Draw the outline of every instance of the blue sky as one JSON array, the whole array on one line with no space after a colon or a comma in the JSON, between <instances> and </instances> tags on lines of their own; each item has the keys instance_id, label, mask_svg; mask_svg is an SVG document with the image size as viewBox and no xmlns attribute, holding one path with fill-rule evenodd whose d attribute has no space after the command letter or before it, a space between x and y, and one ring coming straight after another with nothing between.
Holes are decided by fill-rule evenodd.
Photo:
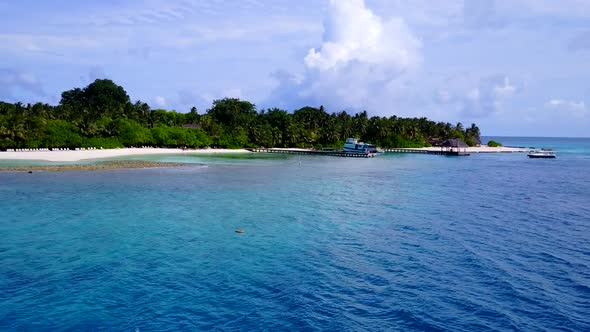
<instances>
[{"instance_id":1,"label":"blue sky","mask_svg":"<svg viewBox=\"0 0 590 332\"><path fill-rule=\"evenodd\" d=\"M586 0L301 0L296 2L287 0L139 0L117 1L28 0L14 1L2 0L0 6L0 100L57 103L63 90L86 85L97 78L108 78L125 87L132 99L148 102L152 107L187 111L194 105L203 113L214 98L239 97L252 101L260 108L278 106L291 110L307 105L324 105L328 111L366 110L372 115L424 116L437 120L478 124L484 133L490 135L553 136L590 136L590 1Z\"/></svg>"}]
</instances>

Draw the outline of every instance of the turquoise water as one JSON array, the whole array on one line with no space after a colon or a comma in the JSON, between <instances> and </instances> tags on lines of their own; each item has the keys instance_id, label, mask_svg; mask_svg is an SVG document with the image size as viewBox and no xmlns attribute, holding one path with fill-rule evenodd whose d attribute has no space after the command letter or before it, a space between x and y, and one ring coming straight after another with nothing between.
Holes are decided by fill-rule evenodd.
<instances>
[{"instance_id":1,"label":"turquoise water","mask_svg":"<svg viewBox=\"0 0 590 332\"><path fill-rule=\"evenodd\" d=\"M533 148L537 149L546 148L554 149L562 155L575 155L578 157L588 157L590 154L590 139L586 138L556 138L522 137L482 137L482 141L486 143L490 140L496 140L506 146L511 146Z\"/></svg>"},{"instance_id":2,"label":"turquoise water","mask_svg":"<svg viewBox=\"0 0 590 332\"><path fill-rule=\"evenodd\" d=\"M273 330L381 331L386 330L552 330L581 331L590 330L590 171L589 140L536 140L500 139L505 145L559 147L557 160L530 160L523 154L483 154L460 158L422 155L392 154L364 160L308 156L150 156L156 160L194 162L194 167L63 173L0 173L0 330Z\"/></svg>"}]
</instances>

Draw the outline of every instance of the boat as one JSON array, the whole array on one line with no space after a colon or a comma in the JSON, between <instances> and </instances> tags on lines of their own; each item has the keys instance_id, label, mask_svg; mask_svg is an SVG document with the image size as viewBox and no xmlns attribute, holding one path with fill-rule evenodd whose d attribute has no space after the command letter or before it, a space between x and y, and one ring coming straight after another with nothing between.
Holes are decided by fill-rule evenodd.
<instances>
[{"instance_id":1,"label":"boat","mask_svg":"<svg viewBox=\"0 0 590 332\"><path fill-rule=\"evenodd\" d=\"M347 138L347 139L344 145L343 150L344 152L363 153L367 154L374 153L378 153L378 151L375 145L361 142L354 138Z\"/></svg>"},{"instance_id":2,"label":"boat","mask_svg":"<svg viewBox=\"0 0 590 332\"><path fill-rule=\"evenodd\" d=\"M528 154L529 159L530 158L548 158L546 159L552 158L556 158L556 155L554 151L550 149L540 149L542 150L532 151Z\"/></svg>"}]
</instances>

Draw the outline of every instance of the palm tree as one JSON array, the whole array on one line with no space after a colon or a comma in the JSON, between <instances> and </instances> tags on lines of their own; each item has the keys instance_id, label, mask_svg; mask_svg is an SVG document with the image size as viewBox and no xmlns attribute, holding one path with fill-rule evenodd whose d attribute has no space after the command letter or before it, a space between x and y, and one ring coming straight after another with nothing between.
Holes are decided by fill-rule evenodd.
<instances>
[{"instance_id":1,"label":"palm tree","mask_svg":"<svg viewBox=\"0 0 590 332\"><path fill-rule=\"evenodd\" d=\"M477 125L473 123L470 128L467 129L467 135L465 136L476 137L481 137L480 130L477 126Z\"/></svg>"},{"instance_id":2,"label":"palm tree","mask_svg":"<svg viewBox=\"0 0 590 332\"><path fill-rule=\"evenodd\" d=\"M411 140L416 141L418 140L418 138L420 131L416 125L415 124L411 124L408 129L408 133L411 139Z\"/></svg>"},{"instance_id":3,"label":"palm tree","mask_svg":"<svg viewBox=\"0 0 590 332\"><path fill-rule=\"evenodd\" d=\"M456 130L461 131L465 130L464 129L464 128L461 122L458 122L456 126Z\"/></svg>"}]
</instances>

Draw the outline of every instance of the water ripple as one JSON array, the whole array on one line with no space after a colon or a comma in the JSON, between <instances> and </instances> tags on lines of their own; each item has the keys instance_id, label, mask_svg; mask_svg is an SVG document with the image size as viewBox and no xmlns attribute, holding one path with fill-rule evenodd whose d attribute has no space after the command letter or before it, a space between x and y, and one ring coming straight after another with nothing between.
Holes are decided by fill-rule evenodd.
<instances>
[{"instance_id":1,"label":"water ripple","mask_svg":"<svg viewBox=\"0 0 590 332\"><path fill-rule=\"evenodd\" d=\"M0 330L315 330L360 331L406 330L415 331L541 330L590 331L590 248L588 240L590 229L588 159L568 159L541 166L517 155L503 156L480 155L464 159L441 158L436 156L384 156L370 160L346 160L334 158L302 158L301 166L290 158L264 159L252 163L217 160L208 167L60 174L0 174L0 235ZM245 229L245 234L235 234L235 229Z\"/></svg>"}]
</instances>

